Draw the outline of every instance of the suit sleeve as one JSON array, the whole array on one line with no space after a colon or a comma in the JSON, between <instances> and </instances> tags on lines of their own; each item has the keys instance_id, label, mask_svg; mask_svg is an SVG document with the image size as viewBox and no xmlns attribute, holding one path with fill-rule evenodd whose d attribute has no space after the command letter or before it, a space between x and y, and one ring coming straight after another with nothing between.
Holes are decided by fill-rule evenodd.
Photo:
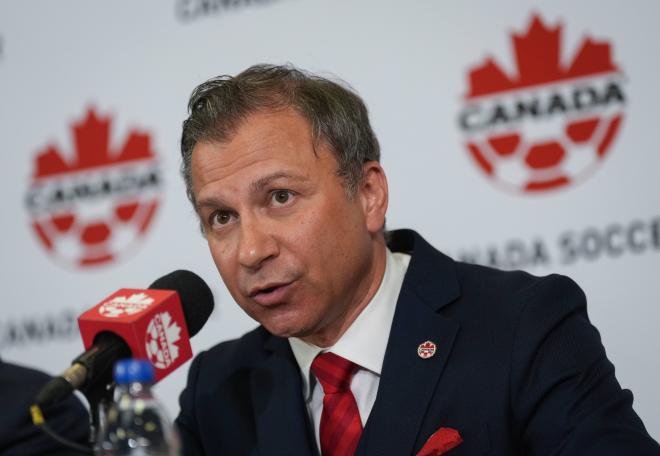
<instances>
[{"instance_id":1,"label":"suit sleeve","mask_svg":"<svg viewBox=\"0 0 660 456\"><path fill-rule=\"evenodd\" d=\"M195 404L196 390L200 368L205 352L198 355L193 361L189 369L187 384L179 399L180 405L180 412L174 423L177 427L181 438L182 448L182 455L187 456L197 456L205 454L200 439L195 410L197 405Z\"/></svg>"},{"instance_id":2,"label":"suit sleeve","mask_svg":"<svg viewBox=\"0 0 660 456\"><path fill-rule=\"evenodd\" d=\"M522 453L527 455L600 456L628 454L642 455L660 455L660 447L647 433L643 424L632 408L633 397L631 392L621 388L614 375L614 366L607 358L598 332L588 319L584 292L568 278L556 275L540 280L524 297L526 302L519 316L512 353L511 397Z\"/></svg>"}]
</instances>

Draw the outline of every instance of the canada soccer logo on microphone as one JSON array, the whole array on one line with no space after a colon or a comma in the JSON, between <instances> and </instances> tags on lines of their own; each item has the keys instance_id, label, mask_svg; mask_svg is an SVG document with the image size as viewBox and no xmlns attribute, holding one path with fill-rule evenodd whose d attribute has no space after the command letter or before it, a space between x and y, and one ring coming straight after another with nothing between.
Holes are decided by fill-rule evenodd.
<instances>
[{"instance_id":1,"label":"canada soccer logo on microphone","mask_svg":"<svg viewBox=\"0 0 660 456\"><path fill-rule=\"evenodd\" d=\"M39 242L52 257L70 266L87 267L110 263L134 248L149 229L159 205L161 190L161 174L156 154L152 148L150 135L135 128L116 137L111 136L111 117L91 109L71 125L72 151L68 150L56 142L46 145L36 153L30 184L26 196L26 203L31 219L32 228Z\"/></svg>"},{"instance_id":2,"label":"canada soccer logo on microphone","mask_svg":"<svg viewBox=\"0 0 660 456\"><path fill-rule=\"evenodd\" d=\"M168 311L156 314L150 322L147 328L145 340L145 346L149 359L156 368L160 369L164 369L170 366L179 356L179 348L176 343L181 339L181 328Z\"/></svg>"},{"instance_id":3,"label":"canada soccer logo on microphone","mask_svg":"<svg viewBox=\"0 0 660 456\"><path fill-rule=\"evenodd\" d=\"M595 171L609 152L622 125L626 98L623 86L623 73L613 54L613 47L610 42L584 35L575 48L562 42L562 24L548 25L539 15L534 15L525 32L512 34L511 45L514 56L515 68L507 70L493 58L487 58L468 71L468 86L458 121L464 137L466 149L476 166L494 183L507 190L523 193L536 193L555 190L585 179Z\"/></svg>"}]
</instances>

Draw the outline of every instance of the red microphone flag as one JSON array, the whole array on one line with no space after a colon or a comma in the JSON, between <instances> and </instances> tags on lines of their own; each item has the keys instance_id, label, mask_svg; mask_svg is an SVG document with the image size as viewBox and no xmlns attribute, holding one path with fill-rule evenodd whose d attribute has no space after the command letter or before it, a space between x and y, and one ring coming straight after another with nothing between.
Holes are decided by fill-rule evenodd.
<instances>
[{"instance_id":1,"label":"red microphone flag","mask_svg":"<svg viewBox=\"0 0 660 456\"><path fill-rule=\"evenodd\" d=\"M150 289L120 289L96 306L83 313L78 319L79 326L85 349L91 348L98 333L109 331L121 337L130 348L133 357L148 359L154 365L156 382L169 374L192 357L192 351L189 341L189 335L179 297L175 291Z\"/></svg>"}]
</instances>

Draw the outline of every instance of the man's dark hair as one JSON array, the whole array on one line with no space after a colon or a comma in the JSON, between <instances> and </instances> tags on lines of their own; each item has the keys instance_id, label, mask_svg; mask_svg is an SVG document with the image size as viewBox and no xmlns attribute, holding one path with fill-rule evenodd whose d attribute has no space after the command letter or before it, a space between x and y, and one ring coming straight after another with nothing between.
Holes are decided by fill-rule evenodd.
<instances>
[{"instance_id":1,"label":"man's dark hair","mask_svg":"<svg viewBox=\"0 0 660 456\"><path fill-rule=\"evenodd\" d=\"M380 161L379 145L370 125L366 106L358 95L348 88L335 81L305 72L290 65L281 66L261 64L249 68L234 77L226 75L210 79L194 89L188 104L189 117L184 121L181 142L182 163L181 171L185 181L188 197L195 206L195 199L192 189L191 162L193 149L198 142L227 142L248 116L259 111L275 111L293 107L311 124L314 142L325 141L330 147L338 163L338 175L344 179L346 192L350 198L354 195L362 178L362 165L368 161Z\"/></svg>"}]
</instances>

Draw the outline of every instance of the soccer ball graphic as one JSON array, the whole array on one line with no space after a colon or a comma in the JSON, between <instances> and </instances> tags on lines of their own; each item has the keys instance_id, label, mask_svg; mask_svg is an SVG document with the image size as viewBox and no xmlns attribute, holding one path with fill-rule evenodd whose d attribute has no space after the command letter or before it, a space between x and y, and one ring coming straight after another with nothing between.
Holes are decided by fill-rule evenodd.
<instances>
[{"instance_id":1,"label":"soccer ball graphic","mask_svg":"<svg viewBox=\"0 0 660 456\"><path fill-rule=\"evenodd\" d=\"M556 133L534 137L527 132L515 131L491 134L480 141L471 141L467 144L471 154L481 168L499 184L512 191L541 191L560 187L583 179L596 169L605 155L622 121L622 114L617 114L610 116L592 116L566 121L563 126L552 128Z\"/></svg>"},{"instance_id":2,"label":"soccer ball graphic","mask_svg":"<svg viewBox=\"0 0 660 456\"><path fill-rule=\"evenodd\" d=\"M125 252L136 240L140 238L150 223L158 204L158 199L154 198L144 201L114 202L97 203L87 211L79 204L75 212L60 212L33 219L33 227L39 237L53 255L66 263L82 266L106 263L115 259L118 253Z\"/></svg>"}]
</instances>

